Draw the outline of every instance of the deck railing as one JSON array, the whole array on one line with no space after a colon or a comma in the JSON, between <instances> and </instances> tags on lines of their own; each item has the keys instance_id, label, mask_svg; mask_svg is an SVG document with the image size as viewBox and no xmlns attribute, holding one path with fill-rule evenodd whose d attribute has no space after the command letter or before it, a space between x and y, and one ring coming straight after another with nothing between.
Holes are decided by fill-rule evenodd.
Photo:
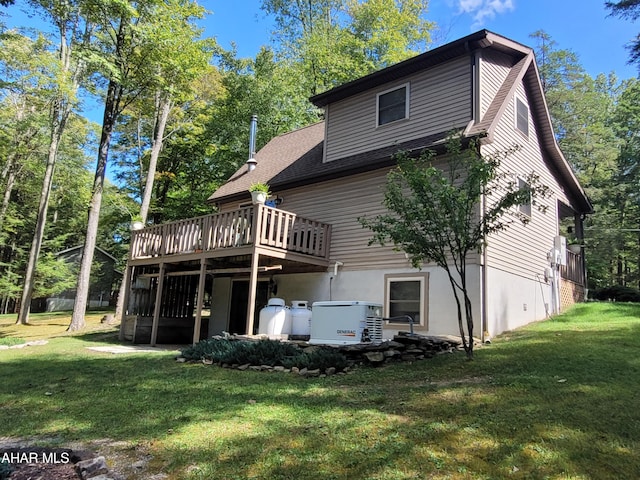
<instances>
[{"instance_id":1,"label":"deck railing","mask_svg":"<svg viewBox=\"0 0 640 480\"><path fill-rule=\"evenodd\" d=\"M137 259L170 255L177 255L253 245L257 241L258 245L282 250L311 255L315 257L328 258L329 250L330 225L301 217L293 213L263 205L257 205L228 212L220 213L153 226L132 233L131 259Z\"/></svg>"},{"instance_id":2,"label":"deck railing","mask_svg":"<svg viewBox=\"0 0 640 480\"><path fill-rule=\"evenodd\" d=\"M567 260L566 265L560 267L560 272L561 278L565 279L580 285L585 285L584 264L584 259L582 255L578 253L575 253L567 249Z\"/></svg>"}]
</instances>

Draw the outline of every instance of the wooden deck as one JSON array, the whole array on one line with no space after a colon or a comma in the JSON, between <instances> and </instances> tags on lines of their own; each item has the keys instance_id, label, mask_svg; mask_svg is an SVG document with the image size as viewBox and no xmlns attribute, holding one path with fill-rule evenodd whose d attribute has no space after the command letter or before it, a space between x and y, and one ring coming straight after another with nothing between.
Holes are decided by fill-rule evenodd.
<instances>
[{"instance_id":1,"label":"wooden deck","mask_svg":"<svg viewBox=\"0 0 640 480\"><path fill-rule=\"evenodd\" d=\"M293 213L263 205L256 205L229 212L214 214L153 226L132 232L129 265L139 265L162 261L179 261L184 258L233 256L257 249L284 258L288 255L293 255L300 260L318 264L328 263L331 226L324 223L304 218Z\"/></svg>"},{"instance_id":2,"label":"wooden deck","mask_svg":"<svg viewBox=\"0 0 640 480\"><path fill-rule=\"evenodd\" d=\"M584 264L584 259L582 255L571 251L567 249L567 258L566 265L560 266L560 272L561 278L582 286L586 286L586 282Z\"/></svg>"}]
</instances>

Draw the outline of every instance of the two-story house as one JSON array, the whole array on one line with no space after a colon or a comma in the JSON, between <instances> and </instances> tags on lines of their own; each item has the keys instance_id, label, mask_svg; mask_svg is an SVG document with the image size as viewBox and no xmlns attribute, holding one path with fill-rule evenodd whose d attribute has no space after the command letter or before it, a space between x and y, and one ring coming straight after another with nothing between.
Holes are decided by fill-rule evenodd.
<instances>
[{"instance_id":1,"label":"two-story house","mask_svg":"<svg viewBox=\"0 0 640 480\"><path fill-rule=\"evenodd\" d=\"M367 245L372 233L362 227L356 218L383 213L382 199L387 175L399 150L417 152L427 148L441 153L447 137L453 130L477 141L483 155L519 145L502 167L523 178L534 171L552 193L546 198L547 214L523 204L522 211L531 217L528 225L517 225L488 239L484 252L471 258L467 269L478 333L490 336L546 317L553 308L552 299L562 296L564 304L583 298L585 281L582 254L562 251L563 259L552 258L561 218L572 218L577 236L581 236L583 216L593 207L557 146L532 49L501 36L483 30L313 97L310 101L324 109L324 121L274 138L255 155L256 166L244 166L208 199L219 208L217 214L146 228L134 234L126 280L130 285L122 334L139 342L195 340L207 334L256 332L257 312L271 294L290 301L357 300L383 304L385 316L410 312L419 332L429 334L458 334L456 310L446 273L433 264L414 270L404 254L389 246ZM248 188L259 181L269 183L276 206L252 205ZM561 292L553 292L553 262L561 263ZM403 324L386 325L385 337L408 327Z\"/></svg>"}]
</instances>

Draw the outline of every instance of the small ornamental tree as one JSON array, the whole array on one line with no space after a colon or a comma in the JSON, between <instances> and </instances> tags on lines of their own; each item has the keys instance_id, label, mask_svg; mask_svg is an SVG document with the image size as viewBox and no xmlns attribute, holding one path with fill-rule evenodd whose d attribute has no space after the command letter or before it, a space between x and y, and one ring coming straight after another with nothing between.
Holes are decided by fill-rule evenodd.
<instances>
[{"instance_id":1,"label":"small ornamental tree","mask_svg":"<svg viewBox=\"0 0 640 480\"><path fill-rule=\"evenodd\" d=\"M434 166L434 152L425 151L416 159L404 153L397 154L398 166L389 173L383 203L389 213L370 218L360 217L359 222L374 233L369 244L393 243L396 248L407 254L414 268L420 268L426 262L433 262L446 271L456 301L458 325L464 348L468 358L473 359L473 338L474 326L472 304L469 296L467 280L467 257L474 252L481 253L489 235L505 230L515 222L527 223L530 218L519 211L518 206L529 204L544 212L546 207L537 200L548 195L548 188L541 184L538 177L532 173L525 178L524 187L515 175L501 169L501 161L516 151L517 147L488 156L481 156L478 145L474 143L463 149L461 138L455 137L449 140L443 167Z\"/></svg>"}]
</instances>

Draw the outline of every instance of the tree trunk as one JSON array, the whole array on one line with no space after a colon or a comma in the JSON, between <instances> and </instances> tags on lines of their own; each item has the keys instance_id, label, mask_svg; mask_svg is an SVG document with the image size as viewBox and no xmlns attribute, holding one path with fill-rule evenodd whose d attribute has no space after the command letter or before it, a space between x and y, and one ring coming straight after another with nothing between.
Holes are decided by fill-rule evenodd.
<instances>
[{"instance_id":1,"label":"tree trunk","mask_svg":"<svg viewBox=\"0 0 640 480\"><path fill-rule=\"evenodd\" d=\"M162 149L164 133L170 111L171 111L172 103L167 94L158 94L159 104L156 114L157 116L157 126L154 130L154 135L153 142L141 206L140 213L143 223L146 223L152 195L155 176L159 155ZM125 289L127 288L127 282L123 281L120 286L115 313L115 321L122 321L122 317L124 310Z\"/></svg>"},{"instance_id":2,"label":"tree trunk","mask_svg":"<svg viewBox=\"0 0 640 480\"><path fill-rule=\"evenodd\" d=\"M159 155L162 149L164 133L171 108L172 103L167 94L160 93L159 96L159 103L157 113L157 127L155 128L153 141L142 201L140 214L143 222L146 222L150 205Z\"/></svg>"},{"instance_id":3,"label":"tree trunk","mask_svg":"<svg viewBox=\"0 0 640 480\"><path fill-rule=\"evenodd\" d=\"M17 175L14 167L15 163L15 157L11 154L7 163L7 168L5 168L7 181L6 182L1 206L0 207L0 226L4 225L4 221L8 208L10 201L11 194L13 190L15 183Z\"/></svg>"},{"instance_id":4,"label":"tree trunk","mask_svg":"<svg viewBox=\"0 0 640 480\"><path fill-rule=\"evenodd\" d=\"M76 296L70 325L67 331L75 331L83 329L85 325L84 317L88 301L91 269L95 250L104 182L107 165L108 153L112 134L119 111L119 107L122 91L122 86L113 79L109 83L105 105L105 109L97 163L88 215L87 230L78 278Z\"/></svg>"},{"instance_id":5,"label":"tree trunk","mask_svg":"<svg viewBox=\"0 0 640 480\"><path fill-rule=\"evenodd\" d=\"M35 281L35 274L40 251L44 237L48 208L59 146L71 111L72 105L63 90L59 90L53 104L50 115L51 127L49 147L45 172L40 198L36 225L25 276L20 309L18 315L17 323L27 324L29 319L30 307ZM60 37L59 52L59 58L64 72L71 73L71 53L72 49L67 43L67 28L65 22L59 22L59 33ZM81 68L80 67L72 74L70 86L72 92L77 92Z\"/></svg>"},{"instance_id":6,"label":"tree trunk","mask_svg":"<svg viewBox=\"0 0 640 480\"><path fill-rule=\"evenodd\" d=\"M48 206L54 174L58 148L59 143L61 139L68 114L66 111L61 113L54 107L52 129L46 168L39 203L37 221L24 280L24 284L18 317L16 323L24 324L28 324L30 310L30 306L34 289L36 268L45 230Z\"/></svg>"}]
</instances>

